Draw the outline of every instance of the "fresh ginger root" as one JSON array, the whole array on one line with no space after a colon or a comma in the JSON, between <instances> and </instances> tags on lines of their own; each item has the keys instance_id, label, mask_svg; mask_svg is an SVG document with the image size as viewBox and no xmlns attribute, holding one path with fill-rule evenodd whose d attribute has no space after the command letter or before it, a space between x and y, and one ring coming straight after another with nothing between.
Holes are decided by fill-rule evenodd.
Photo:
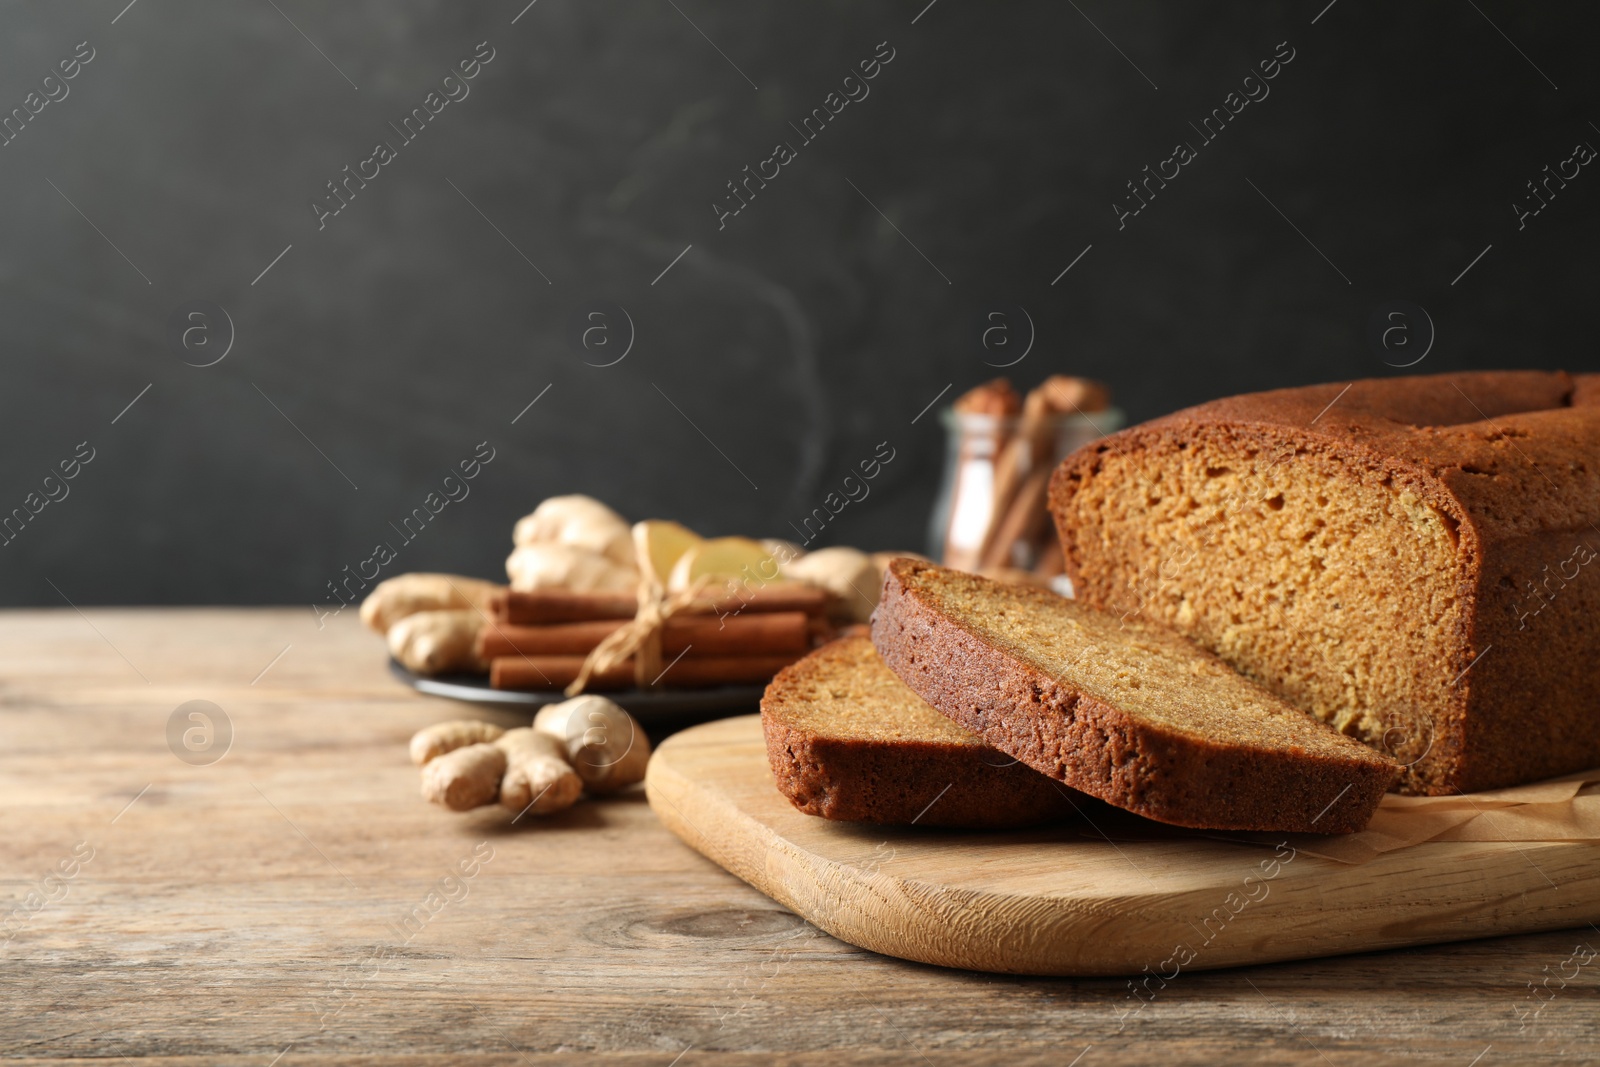
<instances>
[{"instance_id":1,"label":"fresh ginger root","mask_svg":"<svg viewBox=\"0 0 1600 1067\"><path fill-rule=\"evenodd\" d=\"M422 676L454 672L481 673L488 671L488 664L477 655L475 648L482 617L476 608L420 611L400 619L389 628L385 636L391 655L406 668Z\"/></svg>"},{"instance_id":2,"label":"fresh ginger root","mask_svg":"<svg viewBox=\"0 0 1600 1067\"><path fill-rule=\"evenodd\" d=\"M460 748L479 743L493 743L505 732L502 728L491 723L472 720L456 720L433 725L417 732L410 741L410 757L416 765L425 765L437 757Z\"/></svg>"},{"instance_id":3,"label":"fresh ginger root","mask_svg":"<svg viewBox=\"0 0 1600 1067\"><path fill-rule=\"evenodd\" d=\"M539 504L535 511L519 520L513 529L514 545L556 544L568 546L599 555L624 568L635 569L636 557L631 528L615 511L597 500L583 495L568 495L548 498Z\"/></svg>"},{"instance_id":4,"label":"fresh ginger root","mask_svg":"<svg viewBox=\"0 0 1600 1067\"><path fill-rule=\"evenodd\" d=\"M408 616L423 611L458 609L471 609L487 612L490 597L504 588L500 585L478 579L439 573L406 573L380 582L362 603L359 614L362 622L380 634L386 634L395 623Z\"/></svg>"},{"instance_id":5,"label":"fresh ginger root","mask_svg":"<svg viewBox=\"0 0 1600 1067\"><path fill-rule=\"evenodd\" d=\"M421 790L423 798L457 811L464 811L495 802L507 764L506 752L494 744L474 743L454 750L430 760L422 769Z\"/></svg>"},{"instance_id":6,"label":"fresh ginger root","mask_svg":"<svg viewBox=\"0 0 1600 1067\"><path fill-rule=\"evenodd\" d=\"M609 592L632 593L638 584L639 572L630 565L623 565L604 555L581 547L556 543L534 543L517 546L507 558L506 566L511 588L517 591L532 591L549 588L565 589L575 592Z\"/></svg>"},{"instance_id":7,"label":"fresh ginger root","mask_svg":"<svg viewBox=\"0 0 1600 1067\"><path fill-rule=\"evenodd\" d=\"M568 808L575 803L583 789L584 783L567 759L565 752L557 740L528 727L507 731L495 743L506 755L506 769L500 784L499 801L502 806L517 813L548 814Z\"/></svg>"},{"instance_id":8,"label":"fresh ginger root","mask_svg":"<svg viewBox=\"0 0 1600 1067\"><path fill-rule=\"evenodd\" d=\"M642 728L625 710L606 697L583 695L542 709L534 719L533 730L556 741L588 792L595 794L615 792L643 780L652 748Z\"/></svg>"},{"instance_id":9,"label":"fresh ginger root","mask_svg":"<svg viewBox=\"0 0 1600 1067\"><path fill-rule=\"evenodd\" d=\"M883 578L882 569L872 557L856 549L839 546L816 550L782 567L782 576L824 589L833 596L829 612L832 621L838 624L869 621L880 595Z\"/></svg>"},{"instance_id":10,"label":"fresh ginger root","mask_svg":"<svg viewBox=\"0 0 1600 1067\"><path fill-rule=\"evenodd\" d=\"M463 720L436 724L416 732L409 745L412 761L422 765L422 796L428 800L461 812L497 802L511 811L539 815L556 813L573 805L584 791L596 796L614 792L643 780L652 748L642 728L627 712L605 697L584 695L541 710L531 726L504 731L491 723Z\"/></svg>"}]
</instances>

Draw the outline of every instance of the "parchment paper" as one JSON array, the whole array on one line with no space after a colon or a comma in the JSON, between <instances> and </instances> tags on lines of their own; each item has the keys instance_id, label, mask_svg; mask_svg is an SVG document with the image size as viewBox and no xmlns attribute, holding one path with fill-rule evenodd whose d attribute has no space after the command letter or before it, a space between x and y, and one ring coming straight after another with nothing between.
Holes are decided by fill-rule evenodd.
<instances>
[{"instance_id":1,"label":"parchment paper","mask_svg":"<svg viewBox=\"0 0 1600 1067\"><path fill-rule=\"evenodd\" d=\"M1526 785L1477 793L1432 797L1386 795L1366 830L1350 835L1249 835L1252 841L1289 840L1297 850L1345 863L1362 864L1384 853L1429 842L1448 841L1532 842L1551 841L1600 841L1600 768Z\"/></svg>"}]
</instances>

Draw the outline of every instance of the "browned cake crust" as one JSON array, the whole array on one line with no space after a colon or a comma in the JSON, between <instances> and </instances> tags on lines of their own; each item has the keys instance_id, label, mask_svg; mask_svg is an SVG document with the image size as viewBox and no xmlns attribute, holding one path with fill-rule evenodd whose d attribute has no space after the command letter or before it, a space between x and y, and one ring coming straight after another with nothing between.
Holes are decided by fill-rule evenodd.
<instances>
[{"instance_id":1,"label":"browned cake crust","mask_svg":"<svg viewBox=\"0 0 1600 1067\"><path fill-rule=\"evenodd\" d=\"M1510 785L1600 765L1600 376L1507 370L1367 380L1245 395L1204 404L1124 431L1081 450L1063 462L1052 480L1050 500L1076 596L1101 609L1176 626L1262 684L1405 763L1404 790L1435 795Z\"/></svg>"},{"instance_id":2,"label":"browned cake crust","mask_svg":"<svg viewBox=\"0 0 1600 1067\"><path fill-rule=\"evenodd\" d=\"M1032 825L1072 815L1074 799L1071 791L989 746L939 715L898 680L879 659L868 638L857 636L834 641L780 672L768 686L760 707L770 763L779 790L802 812L834 820L965 828L1002 828Z\"/></svg>"},{"instance_id":3,"label":"browned cake crust","mask_svg":"<svg viewBox=\"0 0 1600 1067\"><path fill-rule=\"evenodd\" d=\"M885 663L927 702L995 747L1059 781L1149 819L1194 828L1348 834L1363 827L1399 772L1394 762L1354 743L1233 672L1209 653L1166 629L1135 622L1124 627L1101 613L1042 590L998 582L904 558L891 563L873 625L873 641ZM1082 630L1084 657L1073 663L1074 632Z\"/></svg>"}]
</instances>

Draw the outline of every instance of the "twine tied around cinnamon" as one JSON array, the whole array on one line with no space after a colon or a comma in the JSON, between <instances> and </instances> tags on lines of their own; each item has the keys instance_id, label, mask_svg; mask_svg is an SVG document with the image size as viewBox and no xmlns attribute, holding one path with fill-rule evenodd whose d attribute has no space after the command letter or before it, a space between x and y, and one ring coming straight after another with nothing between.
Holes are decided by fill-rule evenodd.
<instances>
[{"instance_id":1,"label":"twine tied around cinnamon","mask_svg":"<svg viewBox=\"0 0 1600 1067\"><path fill-rule=\"evenodd\" d=\"M711 581L711 576L703 575L688 588L668 596L656 581L640 580L637 591L638 607L634 618L604 638L587 656L576 678L563 690L568 697L581 695L593 674L609 671L632 658L635 684L638 689L657 689L661 672L663 629L668 618L692 605Z\"/></svg>"}]
</instances>

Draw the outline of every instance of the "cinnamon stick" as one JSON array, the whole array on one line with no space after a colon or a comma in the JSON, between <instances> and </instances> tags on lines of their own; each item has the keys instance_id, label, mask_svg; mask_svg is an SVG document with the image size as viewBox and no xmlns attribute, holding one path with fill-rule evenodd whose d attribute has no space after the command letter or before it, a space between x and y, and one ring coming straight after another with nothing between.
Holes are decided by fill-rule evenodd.
<instances>
[{"instance_id":1,"label":"cinnamon stick","mask_svg":"<svg viewBox=\"0 0 1600 1067\"><path fill-rule=\"evenodd\" d=\"M997 466L1011 439L1011 424L1022 407L1022 402L1009 381L1002 377L975 387L957 399L952 406L959 416L982 416L992 421L986 432L981 421L958 420L960 436L949 513L943 537L943 563L961 569L972 569L977 566L987 546L987 535L999 517L991 512L983 518L985 525L976 542L967 543L972 531L966 527L974 520L969 510L982 506L981 496L992 495ZM989 485L987 495L982 486L970 480L979 477L983 466L988 468Z\"/></svg>"},{"instance_id":2,"label":"cinnamon stick","mask_svg":"<svg viewBox=\"0 0 1600 1067\"><path fill-rule=\"evenodd\" d=\"M637 610L637 599L627 595L582 593L551 589L525 592L508 591L497 596L491 605L491 613L497 620L518 625L529 625L633 619ZM772 582L740 593L698 600L678 614L733 616L779 612L803 611L811 615L821 615L826 611L828 595L824 590L795 582Z\"/></svg>"},{"instance_id":3,"label":"cinnamon stick","mask_svg":"<svg viewBox=\"0 0 1600 1067\"><path fill-rule=\"evenodd\" d=\"M1022 403L1022 416L1017 434L996 458L994 482L994 507L979 555L983 567L1002 565L1010 560L1012 545L1020 538L1031 543L1035 540L1037 523L1032 516L1033 500L1026 495L1036 472L1053 467L1055 436L1060 419L1075 414L1103 410L1109 403L1109 391L1096 381L1054 374L1028 393ZM1013 514L1020 506L1022 514Z\"/></svg>"},{"instance_id":4,"label":"cinnamon stick","mask_svg":"<svg viewBox=\"0 0 1600 1067\"><path fill-rule=\"evenodd\" d=\"M656 684L671 688L702 688L722 685L763 683L800 657L799 653L777 655L684 657L668 665ZM562 689L576 679L584 661L582 655L500 657L491 662L491 686L497 689L538 690ZM628 660L614 668L591 675L587 688L592 691L630 689L636 686L633 662Z\"/></svg>"},{"instance_id":5,"label":"cinnamon stick","mask_svg":"<svg viewBox=\"0 0 1600 1067\"><path fill-rule=\"evenodd\" d=\"M1057 415L1052 409L1047 395L1042 387L1028 393L1023 403L1023 412L1017 433L997 457L995 464L993 508L989 527L983 540L979 556L981 561L988 561L996 557L1009 558L1010 542L1003 536L1002 527L1024 481L1049 461L1050 441Z\"/></svg>"},{"instance_id":6,"label":"cinnamon stick","mask_svg":"<svg viewBox=\"0 0 1600 1067\"><path fill-rule=\"evenodd\" d=\"M998 377L970 389L955 400L952 405L955 411L965 414L978 414L999 417L1015 416L1021 408L1021 400L1009 380L1004 377Z\"/></svg>"},{"instance_id":7,"label":"cinnamon stick","mask_svg":"<svg viewBox=\"0 0 1600 1067\"><path fill-rule=\"evenodd\" d=\"M1062 414L1084 414L1104 411L1110 405L1110 393L1107 387L1098 381L1062 375L1052 375L1037 387L1037 391L1045 396L1053 409Z\"/></svg>"},{"instance_id":8,"label":"cinnamon stick","mask_svg":"<svg viewBox=\"0 0 1600 1067\"><path fill-rule=\"evenodd\" d=\"M804 611L759 613L727 617L674 615L662 627L662 653L667 659L685 652L691 656L784 654L806 652L811 646L810 618ZM600 620L536 626L496 624L481 628L476 646L479 657L486 661L508 656L587 655L605 638L628 623L624 620Z\"/></svg>"},{"instance_id":9,"label":"cinnamon stick","mask_svg":"<svg viewBox=\"0 0 1600 1067\"><path fill-rule=\"evenodd\" d=\"M592 593L578 593L557 589L527 592L505 591L496 595L491 602L491 614L496 620L525 625L614 619L624 620L633 618L637 610L637 598L631 595Z\"/></svg>"},{"instance_id":10,"label":"cinnamon stick","mask_svg":"<svg viewBox=\"0 0 1600 1067\"><path fill-rule=\"evenodd\" d=\"M1029 473L1015 493L1006 512L998 517L992 530L981 566L987 568L1012 565L1012 548L1017 542L1035 543L1046 516L1046 500L1051 469L1043 467Z\"/></svg>"}]
</instances>

